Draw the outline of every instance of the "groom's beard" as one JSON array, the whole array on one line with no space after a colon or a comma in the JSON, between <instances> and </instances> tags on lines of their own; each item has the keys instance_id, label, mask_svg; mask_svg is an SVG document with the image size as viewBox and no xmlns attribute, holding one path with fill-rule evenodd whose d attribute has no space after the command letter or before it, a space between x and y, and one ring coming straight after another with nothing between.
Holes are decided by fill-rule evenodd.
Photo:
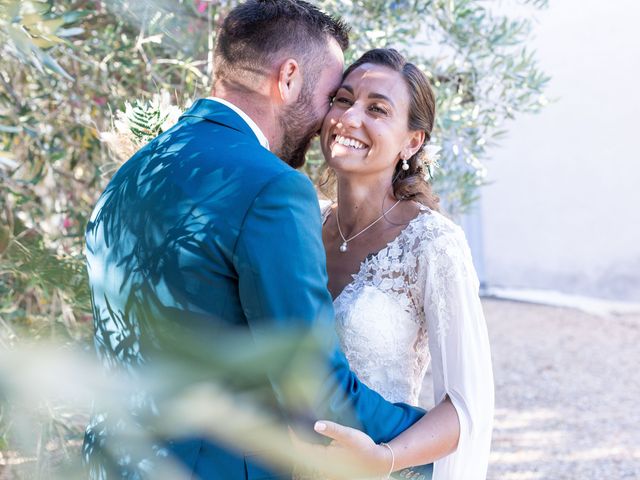
<instances>
[{"instance_id":1,"label":"groom's beard","mask_svg":"<svg viewBox=\"0 0 640 480\"><path fill-rule=\"evenodd\" d=\"M292 167L297 169L304 165L306 158L306 154L310 147L312 140L318 132L320 121L315 117L310 92L303 92L299 100L293 105L284 111L280 119L280 123L284 133L282 144L278 152L275 152L280 158Z\"/></svg>"},{"instance_id":2,"label":"groom's beard","mask_svg":"<svg viewBox=\"0 0 640 480\"><path fill-rule=\"evenodd\" d=\"M288 140L286 134L284 140L286 142L281 149L282 153L278 156L294 169L297 169L303 166L306 160L306 155L317 132L313 132L296 144L294 139Z\"/></svg>"}]
</instances>

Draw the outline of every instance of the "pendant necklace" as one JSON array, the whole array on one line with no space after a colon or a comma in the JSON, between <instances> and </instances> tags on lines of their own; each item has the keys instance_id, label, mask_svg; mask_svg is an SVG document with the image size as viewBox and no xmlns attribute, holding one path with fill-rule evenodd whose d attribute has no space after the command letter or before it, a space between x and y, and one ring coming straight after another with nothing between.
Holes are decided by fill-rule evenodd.
<instances>
[{"instance_id":1,"label":"pendant necklace","mask_svg":"<svg viewBox=\"0 0 640 480\"><path fill-rule=\"evenodd\" d=\"M339 248L340 252L345 253L348 249L348 243L366 231L374 225L383 218L387 214L393 210L402 200L397 200L397 202L387 210L383 212L383 214L363 229L349 238L347 239L343 234L340 226L339 217L339 206L336 210L336 221L338 229L340 236L343 241Z\"/></svg>"}]
</instances>

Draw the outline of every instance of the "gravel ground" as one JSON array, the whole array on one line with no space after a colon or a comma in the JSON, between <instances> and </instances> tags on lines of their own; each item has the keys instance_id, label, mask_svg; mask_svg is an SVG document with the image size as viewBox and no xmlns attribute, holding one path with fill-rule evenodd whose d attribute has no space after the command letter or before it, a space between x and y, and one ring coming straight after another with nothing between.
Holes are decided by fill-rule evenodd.
<instances>
[{"instance_id":1,"label":"gravel ground","mask_svg":"<svg viewBox=\"0 0 640 480\"><path fill-rule=\"evenodd\" d=\"M496 387L496 415L488 480L587 479L609 480L640 479L640 315L613 316L608 318L593 316L574 310L495 300L484 300L483 304L490 334ZM426 391L423 398L430 398L430 392Z\"/></svg>"}]
</instances>

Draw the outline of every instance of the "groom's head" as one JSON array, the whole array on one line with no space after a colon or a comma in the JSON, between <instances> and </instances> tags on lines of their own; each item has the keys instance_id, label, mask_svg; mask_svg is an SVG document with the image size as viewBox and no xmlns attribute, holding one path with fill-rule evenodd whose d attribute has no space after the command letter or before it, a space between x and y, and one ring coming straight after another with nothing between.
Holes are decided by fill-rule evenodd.
<instances>
[{"instance_id":1,"label":"groom's head","mask_svg":"<svg viewBox=\"0 0 640 480\"><path fill-rule=\"evenodd\" d=\"M261 118L253 118L266 132L273 152L295 168L304 164L304 156L313 137L318 131L330 105L330 99L340 83L344 60L342 52L348 47L348 28L342 21L332 18L309 3L299 0L250 0L233 9L225 19L218 32L215 56L216 90L235 93L235 98L250 98L251 105L243 105L252 111L247 113Z\"/></svg>"}]
</instances>

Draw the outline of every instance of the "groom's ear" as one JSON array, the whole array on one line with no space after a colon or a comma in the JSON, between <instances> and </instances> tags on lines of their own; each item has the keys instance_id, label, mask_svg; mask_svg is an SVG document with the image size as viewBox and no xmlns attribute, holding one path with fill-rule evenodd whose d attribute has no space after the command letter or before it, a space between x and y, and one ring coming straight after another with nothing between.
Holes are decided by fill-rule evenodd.
<instances>
[{"instance_id":1,"label":"groom's ear","mask_svg":"<svg viewBox=\"0 0 640 480\"><path fill-rule=\"evenodd\" d=\"M294 103L297 101L302 89L303 79L298 62L294 59L288 58L281 64L278 73L278 92L282 103L287 104Z\"/></svg>"}]
</instances>

